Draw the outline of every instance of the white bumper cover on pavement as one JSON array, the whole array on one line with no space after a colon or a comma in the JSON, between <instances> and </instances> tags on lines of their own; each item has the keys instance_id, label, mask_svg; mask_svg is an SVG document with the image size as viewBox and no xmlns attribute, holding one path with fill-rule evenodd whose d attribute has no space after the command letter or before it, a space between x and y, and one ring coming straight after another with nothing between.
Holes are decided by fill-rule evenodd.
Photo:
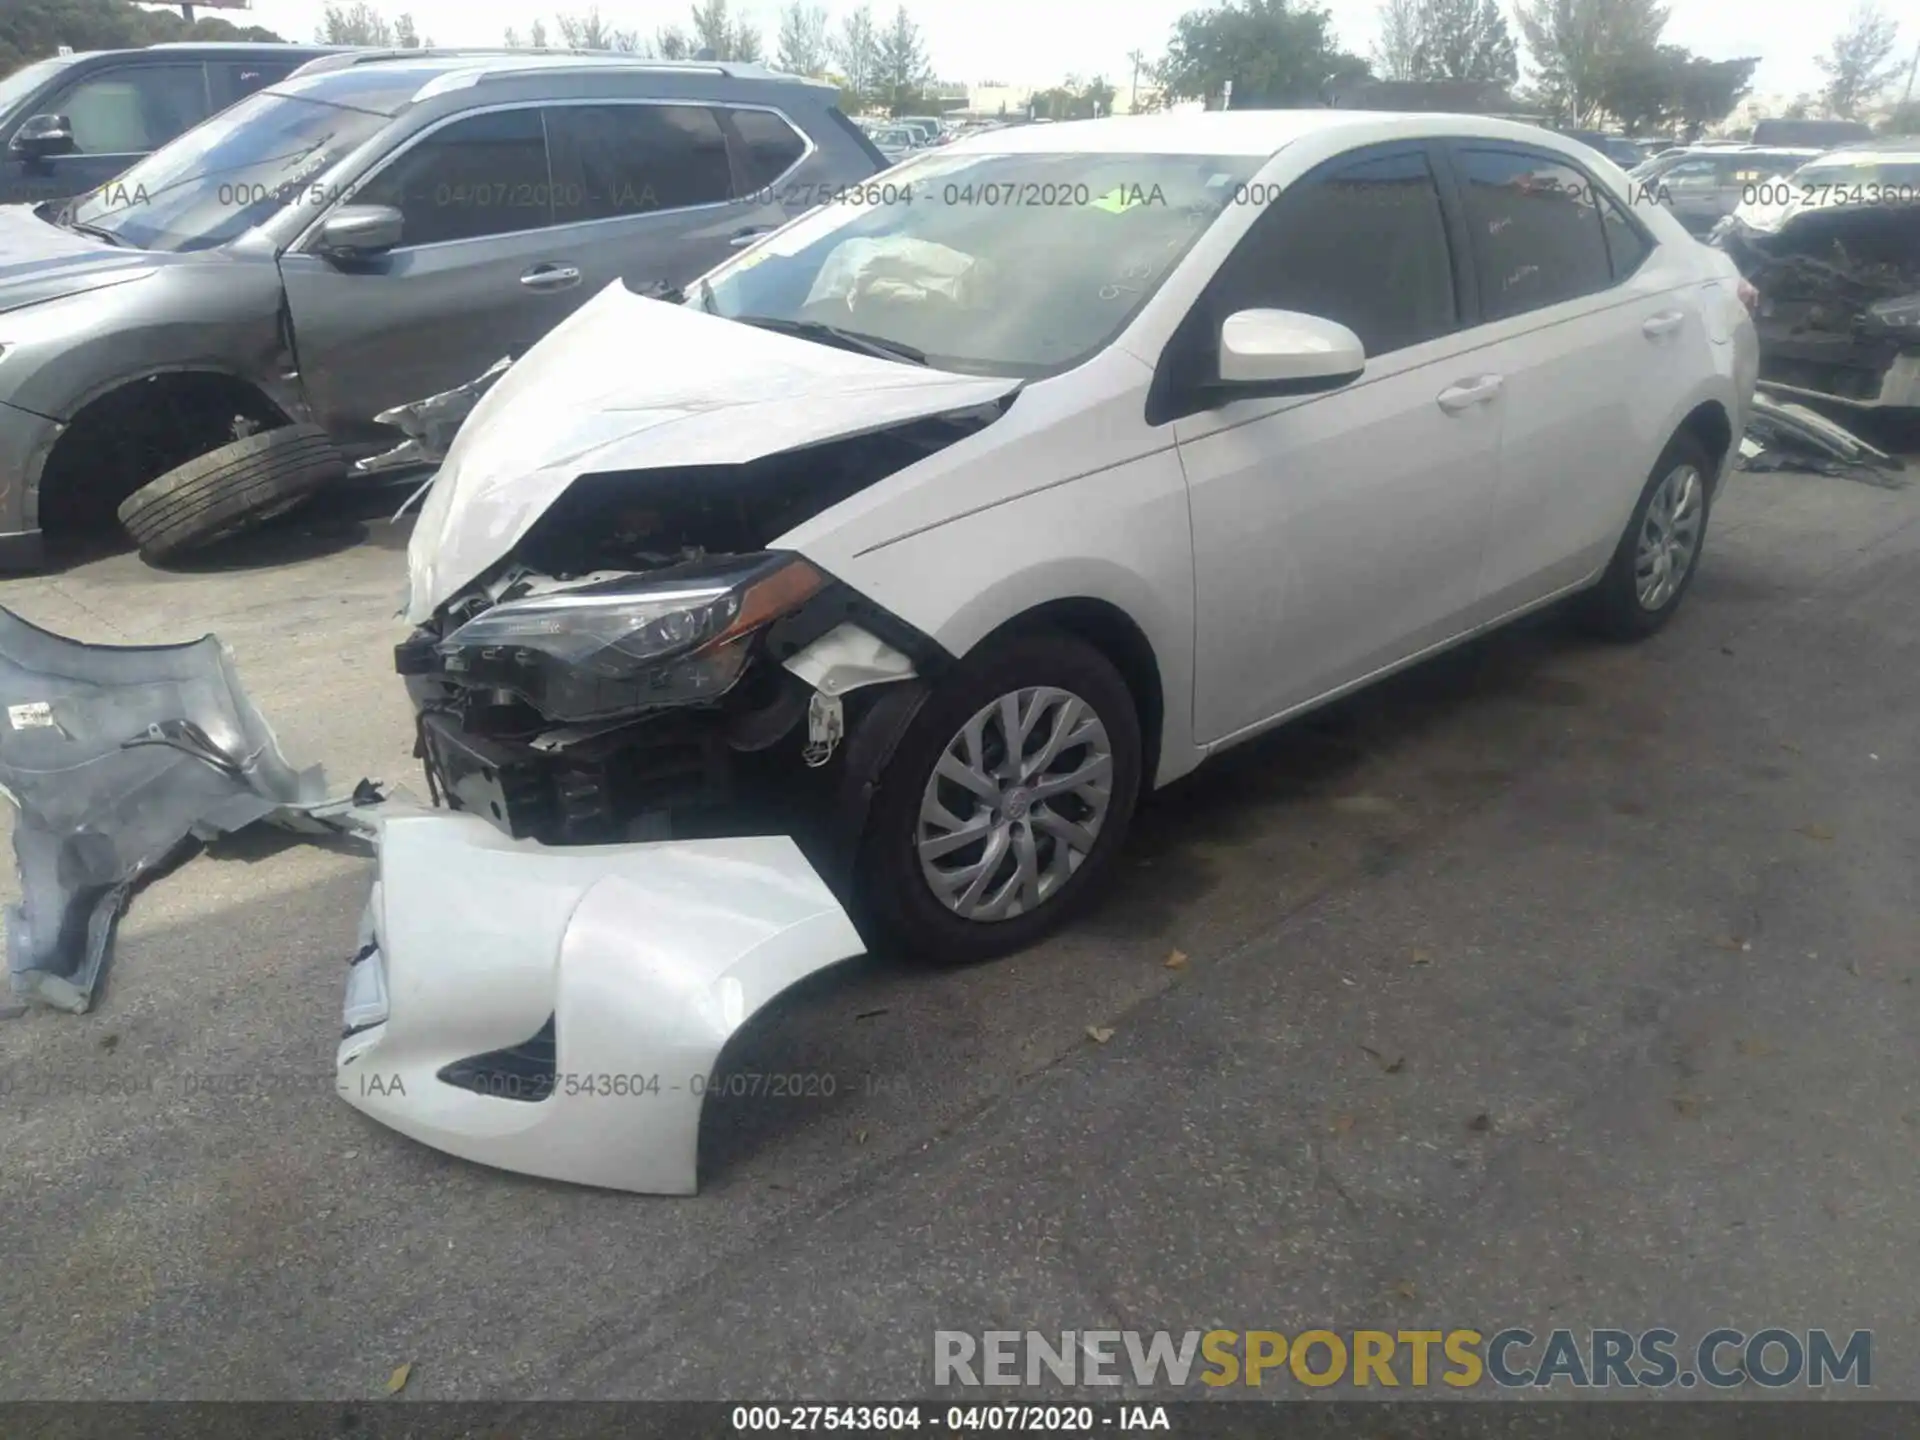
<instances>
[{"instance_id":1,"label":"white bumper cover on pavement","mask_svg":"<svg viewBox=\"0 0 1920 1440\"><path fill-rule=\"evenodd\" d=\"M336 1082L344 1099L376 1120L438 1149L491 1166L568 1181L640 1192L691 1194L697 1189L697 1140L704 1092L724 1044L751 1015L792 984L865 949L850 920L789 838L762 837L560 848L513 840L476 816L446 812L393 818L380 829L379 868L347 990ZM552 1078L466 1088L438 1078L449 1065L525 1045L552 1022Z\"/></svg>"}]
</instances>

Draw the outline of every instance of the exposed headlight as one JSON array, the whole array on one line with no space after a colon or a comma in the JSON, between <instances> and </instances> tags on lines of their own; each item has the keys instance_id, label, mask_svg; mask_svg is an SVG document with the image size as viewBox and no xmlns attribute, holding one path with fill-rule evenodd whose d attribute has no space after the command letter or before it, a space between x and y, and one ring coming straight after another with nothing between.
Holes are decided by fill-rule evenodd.
<instances>
[{"instance_id":1,"label":"exposed headlight","mask_svg":"<svg viewBox=\"0 0 1920 1440\"><path fill-rule=\"evenodd\" d=\"M1865 312L1866 320L1871 327L1894 332L1899 335L1920 337L1920 293L1877 302L1868 306Z\"/></svg>"},{"instance_id":2,"label":"exposed headlight","mask_svg":"<svg viewBox=\"0 0 1920 1440\"><path fill-rule=\"evenodd\" d=\"M745 667L750 637L824 588L828 578L796 555L763 555L730 559L723 568L704 562L499 604L456 630L438 646L446 672L466 682L515 693L548 718L571 722L591 721L657 707L717 698L731 688Z\"/></svg>"}]
</instances>

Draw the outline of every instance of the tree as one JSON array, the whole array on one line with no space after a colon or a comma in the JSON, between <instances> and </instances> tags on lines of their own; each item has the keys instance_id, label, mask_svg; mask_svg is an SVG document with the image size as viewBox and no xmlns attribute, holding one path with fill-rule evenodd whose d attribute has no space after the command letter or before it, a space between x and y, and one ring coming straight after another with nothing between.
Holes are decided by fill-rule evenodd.
<instances>
[{"instance_id":1,"label":"tree","mask_svg":"<svg viewBox=\"0 0 1920 1440\"><path fill-rule=\"evenodd\" d=\"M833 44L833 53L845 79L845 89L855 109L863 107L874 88L878 69L879 45L869 7L863 4L843 18L840 33Z\"/></svg>"},{"instance_id":2,"label":"tree","mask_svg":"<svg viewBox=\"0 0 1920 1440\"><path fill-rule=\"evenodd\" d=\"M385 47L391 47L395 42L395 28L377 11L363 0L357 0L351 7L330 1L324 9L322 21L316 32L316 40L325 44Z\"/></svg>"},{"instance_id":3,"label":"tree","mask_svg":"<svg viewBox=\"0 0 1920 1440\"><path fill-rule=\"evenodd\" d=\"M902 3L886 31L878 37L875 74L876 85L893 114L907 113L919 108L923 90L933 79L918 27Z\"/></svg>"},{"instance_id":4,"label":"tree","mask_svg":"<svg viewBox=\"0 0 1920 1440\"><path fill-rule=\"evenodd\" d=\"M828 13L824 6L803 4L801 0L793 0L780 14L776 58L779 69L798 75L817 76L824 74L830 59L828 32Z\"/></svg>"},{"instance_id":5,"label":"tree","mask_svg":"<svg viewBox=\"0 0 1920 1440\"><path fill-rule=\"evenodd\" d=\"M1617 68L1626 57L1646 54L1656 49L1669 17L1668 8L1654 0L1519 0L1515 15L1539 76L1539 96L1556 118L1579 126L1592 120L1600 106L1599 94L1604 73Z\"/></svg>"},{"instance_id":6,"label":"tree","mask_svg":"<svg viewBox=\"0 0 1920 1440\"><path fill-rule=\"evenodd\" d=\"M635 52L641 49L637 32L617 29L605 21L596 5L585 15L557 15L554 20L565 48L581 50ZM544 31L535 45L544 49Z\"/></svg>"},{"instance_id":7,"label":"tree","mask_svg":"<svg viewBox=\"0 0 1920 1440\"><path fill-rule=\"evenodd\" d=\"M1367 62L1334 47L1328 11L1289 0L1228 0L1221 8L1186 12L1177 23L1164 65L1164 86L1173 96L1217 102L1230 82L1235 108L1269 108L1320 103L1329 86L1367 77Z\"/></svg>"},{"instance_id":8,"label":"tree","mask_svg":"<svg viewBox=\"0 0 1920 1440\"><path fill-rule=\"evenodd\" d=\"M1427 80L1469 81L1510 86L1518 79L1517 49L1497 0L1419 0L1415 65L1419 73L1408 78Z\"/></svg>"},{"instance_id":9,"label":"tree","mask_svg":"<svg viewBox=\"0 0 1920 1440\"><path fill-rule=\"evenodd\" d=\"M688 34L677 26L667 26L657 30L653 47L660 58L671 60L685 60L691 58L694 52L694 45Z\"/></svg>"},{"instance_id":10,"label":"tree","mask_svg":"<svg viewBox=\"0 0 1920 1440\"><path fill-rule=\"evenodd\" d=\"M1386 0L1379 8L1380 37L1372 52L1373 70L1385 81L1404 82L1429 78L1420 73L1424 0Z\"/></svg>"},{"instance_id":11,"label":"tree","mask_svg":"<svg viewBox=\"0 0 1920 1440\"><path fill-rule=\"evenodd\" d=\"M1853 10L1846 28L1833 39L1828 55L1814 62L1828 78L1822 97L1830 113L1845 118L1855 118L1862 106L1878 98L1889 87L1900 68L1897 62L1890 64L1897 41L1897 24L1870 0L1866 0Z\"/></svg>"},{"instance_id":12,"label":"tree","mask_svg":"<svg viewBox=\"0 0 1920 1440\"><path fill-rule=\"evenodd\" d=\"M204 15L190 25L178 11L149 11L123 0L4 0L0 5L0 77L28 62L57 54L62 44L77 51L139 47L155 43L186 41L217 42L222 41L283 42L283 36L261 26L240 27L225 19Z\"/></svg>"},{"instance_id":13,"label":"tree","mask_svg":"<svg viewBox=\"0 0 1920 1440\"><path fill-rule=\"evenodd\" d=\"M691 14L693 54L701 57L724 61L758 62L762 56L763 46L759 32L743 19L736 21L730 13L728 0L696 0Z\"/></svg>"},{"instance_id":14,"label":"tree","mask_svg":"<svg viewBox=\"0 0 1920 1440\"><path fill-rule=\"evenodd\" d=\"M1908 100L1896 105L1878 127L1883 133L1897 135L1920 134L1920 101Z\"/></svg>"},{"instance_id":15,"label":"tree","mask_svg":"<svg viewBox=\"0 0 1920 1440\"><path fill-rule=\"evenodd\" d=\"M1614 117L1632 134L1645 129L1680 130L1691 140L1709 125L1725 118L1748 92L1757 58L1711 61L1676 46L1662 45L1619 57L1599 71L1594 92L1599 109Z\"/></svg>"},{"instance_id":16,"label":"tree","mask_svg":"<svg viewBox=\"0 0 1920 1440\"><path fill-rule=\"evenodd\" d=\"M408 49L432 48L432 38L422 38L410 13L402 13L395 21L393 26L395 43L401 48Z\"/></svg>"},{"instance_id":17,"label":"tree","mask_svg":"<svg viewBox=\"0 0 1920 1440\"><path fill-rule=\"evenodd\" d=\"M546 49L549 44L548 32L544 21L536 19L531 23L529 35L529 45L535 49Z\"/></svg>"}]
</instances>

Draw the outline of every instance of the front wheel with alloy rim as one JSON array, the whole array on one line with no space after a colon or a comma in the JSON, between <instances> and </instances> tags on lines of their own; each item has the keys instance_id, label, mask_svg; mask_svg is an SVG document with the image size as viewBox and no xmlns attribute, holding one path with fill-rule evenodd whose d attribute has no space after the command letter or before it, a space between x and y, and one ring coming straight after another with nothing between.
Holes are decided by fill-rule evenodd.
<instances>
[{"instance_id":1,"label":"front wheel with alloy rim","mask_svg":"<svg viewBox=\"0 0 1920 1440\"><path fill-rule=\"evenodd\" d=\"M996 641L950 670L909 728L880 780L863 845L858 890L862 910L903 953L948 962L983 960L1027 946L1058 925L1095 893L1128 829L1140 785L1142 739L1134 700L1121 676L1099 651L1075 637L1048 632Z\"/></svg>"},{"instance_id":2,"label":"front wheel with alloy rim","mask_svg":"<svg viewBox=\"0 0 1920 1440\"><path fill-rule=\"evenodd\" d=\"M1710 506L1710 480L1716 469L1714 458L1694 436L1683 432L1671 441L1651 473L1604 577L1585 598L1585 616L1593 628L1614 639L1639 639L1659 630L1678 608L1695 574L1706 535Z\"/></svg>"}]
</instances>

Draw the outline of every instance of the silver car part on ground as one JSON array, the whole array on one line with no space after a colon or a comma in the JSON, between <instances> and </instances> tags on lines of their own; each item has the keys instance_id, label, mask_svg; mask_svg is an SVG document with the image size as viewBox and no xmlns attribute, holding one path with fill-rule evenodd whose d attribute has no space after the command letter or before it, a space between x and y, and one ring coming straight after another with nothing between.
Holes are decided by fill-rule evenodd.
<instances>
[{"instance_id":1,"label":"silver car part on ground","mask_svg":"<svg viewBox=\"0 0 1920 1440\"><path fill-rule=\"evenodd\" d=\"M445 457L458 430L479 401L513 363L513 357L505 355L479 376L455 388L377 413L375 423L399 429L407 438L391 449L355 462L353 470L356 475L368 476L438 465Z\"/></svg>"},{"instance_id":2,"label":"silver car part on ground","mask_svg":"<svg viewBox=\"0 0 1920 1440\"><path fill-rule=\"evenodd\" d=\"M1800 404L1780 401L1766 394L1763 389L1754 396L1752 413L1741 445L1741 468L1752 471L1805 470L1860 480L1886 488L1906 488L1901 459L1884 452L1839 424Z\"/></svg>"},{"instance_id":3,"label":"silver car part on ground","mask_svg":"<svg viewBox=\"0 0 1920 1440\"><path fill-rule=\"evenodd\" d=\"M362 1113L435 1149L498 1168L583 1184L644 1193L694 1194L701 1111L709 1091L731 1092L715 1069L726 1043L748 1019L796 982L864 950L852 923L790 838L766 837L560 847L510 839L477 815L445 812L394 818L380 826L379 868L346 987L337 1068L337 1093Z\"/></svg>"},{"instance_id":4,"label":"silver car part on ground","mask_svg":"<svg viewBox=\"0 0 1920 1440\"><path fill-rule=\"evenodd\" d=\"M0 730L0 783L18 811L13 838L23 898L6 912L8 963L14 992L38 1003L76 1013L88 1010L104 968L115 923L134 884L191 841L237 830L286 808L318 804L326 797L321 770L296 771L281 754L270 727L246 695L226 647L211 634L190 644L132 647L91 645L44 631L0 607L0 700L6 710Z\"/></svg>"}]
</instances>

